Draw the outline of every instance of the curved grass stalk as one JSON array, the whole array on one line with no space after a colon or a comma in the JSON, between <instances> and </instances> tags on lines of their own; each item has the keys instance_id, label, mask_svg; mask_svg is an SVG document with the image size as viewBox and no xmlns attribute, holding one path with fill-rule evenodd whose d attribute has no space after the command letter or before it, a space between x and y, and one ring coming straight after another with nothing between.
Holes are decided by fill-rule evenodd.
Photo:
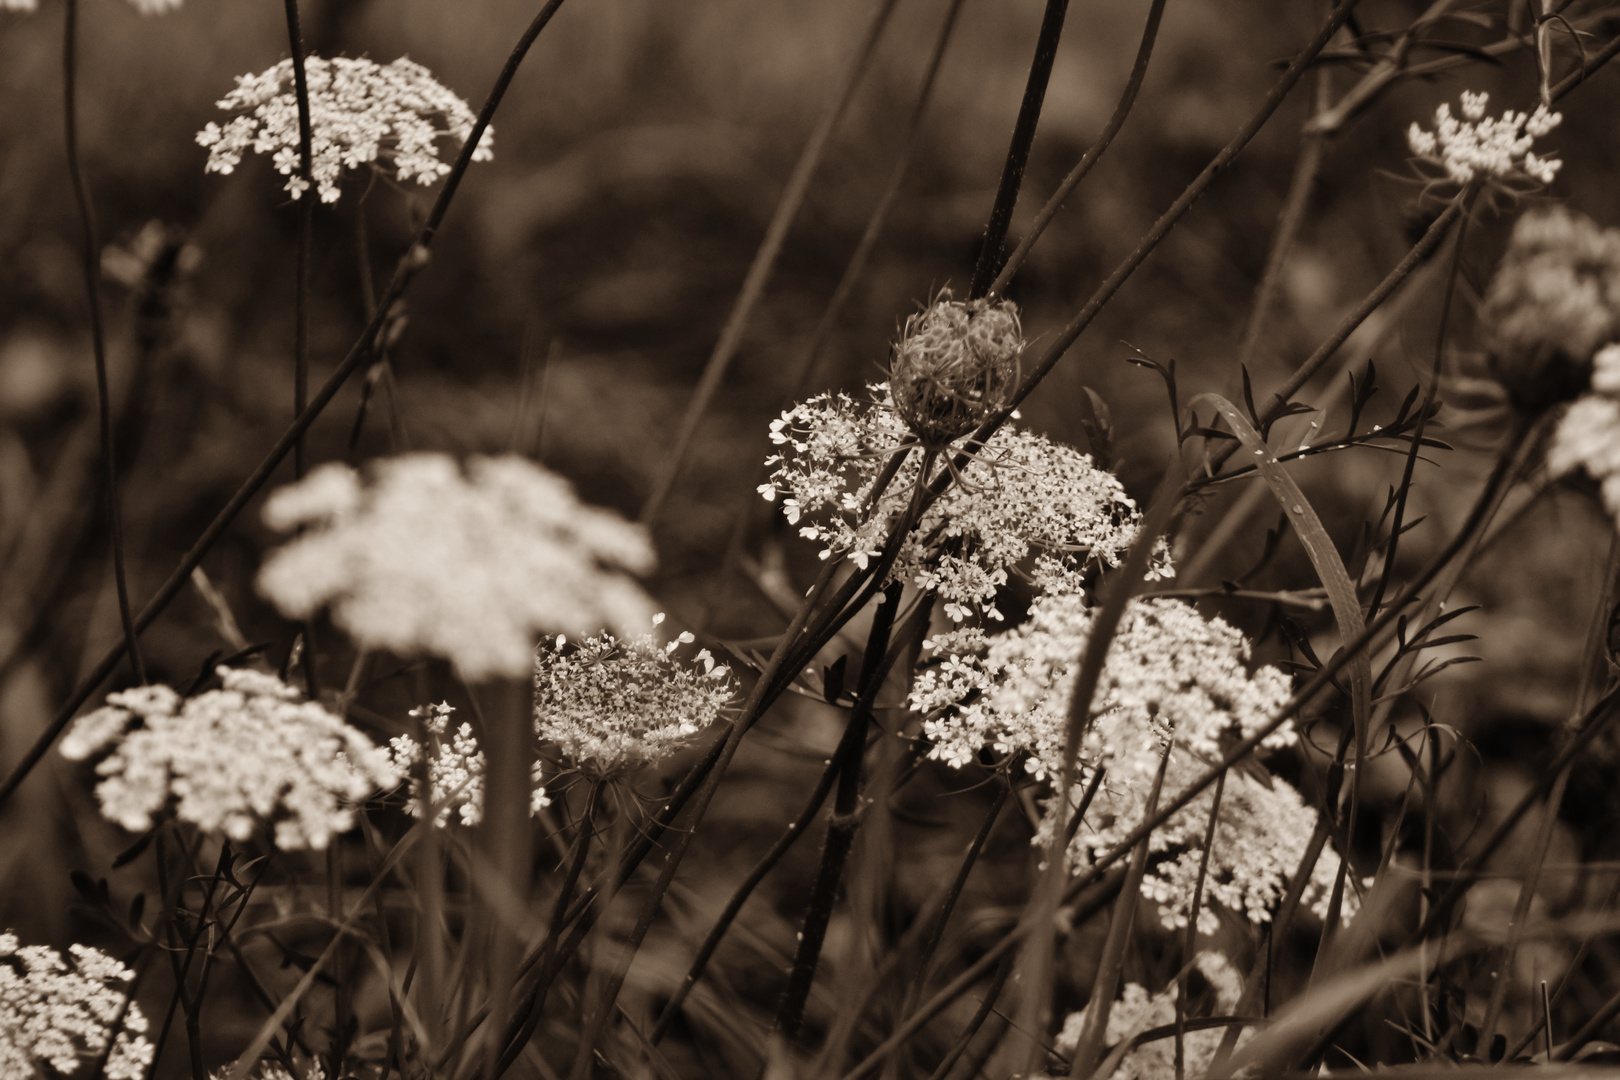
<instances>
[{"instance_id":1,"label":"curved grass stalk","mask_svg":"<svg viewBox=\"0 0 1620 1080\"><path fill-rule=\"evenodd\" d=\"M1044 102L1045 95L1065 22L1068 0L1047 0L1020 107L969 289L969 299L980 299L992 291L991 282L999 268L1003 248L1016 204Z\"/></svg>"},{"instance_id":2,"label":"curved grass stalk","mask_svg":"<svg viewBox=\"0 0 1620 1080\"><path fill-rule=\"evenodd\" d=\"M851 104L854 94L869 67L878 42L896 4L896 0L882 0L834 100L812 132L785 187L729 315L682 419L672 446L642 508L638 520L650 529L655 525L672 490L700 422L740 346L742 336L759 301L831 137Z\"/></svg>"},{"instance_id":3,"label":"curved grass stalk","mask_svg":"<svg viewBox=\"0 0 1620 1080\"><path fill-rule=\"evenodd\" d=\"M331 376L209 524L133 622L137 634L151 624L186 586L191 574L240 513L255 496L351 376L369 357L389 310L428 261L430 248L472 159L472 155L530 47L564 1L546 0L508 57L427 218L407 252L402 256L373 316ZM0 786L0 807L6 803L83 706L129 651L129 641L115 644L80 683Z\"/></svg>"},{"instance_id":4,"label":"curved grass stalk","mask_svg":"<svg viewBox=\"0 0 1620 1080\"><path fill-rule=\"evenodd\" d=\"M1145 76L1156 38L1166 0L1153 0L1136 57L1120 99L1103 130L1063 180L1039 212L1026 233L985 290L986 295L1001 295L1024 262L1033 246L1048 227L1065 201L1106 151L1130 114Z\"/></svg>"},{"instance_id":5,"label":"curved grass stalk","mask_svg":"<svg viewBox=\"0 0 1620 1080\"><path fill-rule=\"evenodd\" d=\"M108 509L115 587L124 641L122 651L128 655L137 685L146 685L147 676L139 645L139 628L132 613L127 577L122 511L117 478L116 443L107 365L104 321L100 288L100 239L79 155L77 91L78 0L66 0L62 60L65 146L69 175L81 224L81 264L89 312L96 387L103 483ZM4 803L4 792L0 792L0 804Z\"/></svg>"}]
</instances>

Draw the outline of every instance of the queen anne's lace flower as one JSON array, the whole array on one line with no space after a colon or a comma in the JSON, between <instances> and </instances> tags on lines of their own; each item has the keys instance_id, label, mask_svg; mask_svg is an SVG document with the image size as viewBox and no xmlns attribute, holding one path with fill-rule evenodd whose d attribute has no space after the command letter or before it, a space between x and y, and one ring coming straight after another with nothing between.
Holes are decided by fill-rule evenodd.
<instances>
[{"instance_id":1,"label":"queen anne's lace flower","mask_svg":"<svg viewBox=\"0 0 1620 1080\"><path fill-rule=\"evenodd\" d=\"M606 625L616 629L645 626L653 607L639 586L620 569L644 574L655 562L645 531L612 513L581 504L565 480L519 457L472 458L463 472L447 455L422 453L381 460L373 465L368 486L349 467L336 463L319 466L302 481L275 493L265 506L265 520L273 529L305 531L266 560L258 579L259 590L290 618L302 619L329 605L334 621L364 646L406 655L425 653L448 658L468 680L528 674L535 638L542 632L591 633Z\"/></svg>"},{"instance_id":2,"label":"queen anne's lace flower","mask_svg":"<svg viewBox=\"0 0 1620 1080\"><path fill-rule=\"evenodd\" d=\"M453 810L463 825L476 826L482 821L485 769L485 759L470 725L464 722L453 732L449 732L449 720L455 709L446 703L411 710L409 715L421 721L433 750L428 752L413 736L405 735L390 740L390 752L396 773L410 779L410 801L406 809L412 816L422 817L422 786L417 774L417 764L425 759L432 804L441 807L434 824L445 826ZM543 785L541 764L534 762L531 774L532 788L530 812L533 816L551 803Z\"/></svg>"},{"instance_id":3,"label":"queen anne's lace flower","mask_svg":"<svg viewBox=\"0 0 1620 1080\"><path fill-rule=\"evenodd\" d=\"M149 1023L137 1004L126 1001L134 972L97 949L77 944L70 947L71 962L47 946L21 946L18 938L9 931L0 934L0 1077L21 1079L43 1075L45 1065L59 1074L73 1075L82 1062L93 1063L107 1050L109 1036L114 1038L103 1075L110 1080L140 1080L152 1063L153 1047L144 1036Z\"/></svg>"},{"instance_id":4,"label":"queen anne's lace flower","mask_svg":"<svg viewBox=\"0 0 1620 1080\"><path fill-rule=\"evenodd\" d=\"M714 722L737 690L728 668L717 664L706 648L693 657L701 671L676 657L679 646L693 642L691 633L684 633L662 646L652 634L620 640L607 633L570 647L563 636L537 652L534 677L536 730L541 739L554 744L563 760L588 773L604 776L664 759Z\"/></svg>"},{"instance_id":5,"label":"queen anne's lace flower","mask_svg":"<svg viewBox=\"0 0 1620 1080\"><path fill-rule=\"evenodd\" d=\"M1108 774L1068 853L1078 870L1115 846L1143 822L1154 775L1167 746L1173 742L1163 790L1179 792L1222 755L1224 746L1260 730L1291 695L1288 676L1270 666L1248 671L1249 646L1240 633L1218 618L1207 620L1183 601L1163 599L1133 601L1127 608L1107 657L1078 759L1081 782L1105 766ZM1055 780L1061 771L1069 702L1092 616L1079 594L1049 594L1036 600L1027 622L997 636L969 627L924 643L938 661L923 668L913 686L911 708L929 715L923 726L934 758L962 768L986 749L1006 760L1022 758L1024 768L1038 779ZM1311 836L1314 817L1296 791L1279 780L1233 769L1227 778L1204 894L1211 900L1258 923L1268 919ZM1144 894L1156 901L1167 923L1186 923L1213 794L1209 789L1153 833ZM1324 852L1307 895L1312 904L1324 903L1338 860ZM1290 724L1269 736L1262 745L1279 750L1297 738ZM1214 917L1205 909L1201 923L1212 930ZM1050 836L1048 821L1036 839L1041 844ZM1071 795L1077 805L1084 784L1077 783Z\"/></svg>"},{"instance_id":6,"label":"queen anne's lace flower","mask_svg":"<svg viewBox=\"0 0 1620 1080\"><path fill-rule=\"evenodd\" d=\"M1516 223L1509 244L1486 291L1480 315L1487 330L1491 365L1515 403L1530 414L1574 398L1589 388L1594 356L1599 349L1620 339L1620 230L1604 228L1585 215L1557 206L1525 212Z\"/></svg>"},{"instance_id":7,"label":"queen anne's lace flower","mask_svg":"<svg viewBox=\"0 0 1620 1080\"><path fill-rule=\"evenodd\" d=\"M402 57L385 66L369 59L306 57L312 134L312 172L322 202L336 202L342 171L377 162L391 166L399 180L431 184L451 170L438 156L438 139L447 138L461 145L469 138L477 118L464 100L438 82L426 68ZM272 155L276 170L288 178L285 188L296 200L308 185L302 177L298 111L292 62L289 58L260 74L239 76L237 88L217 103L220 109L247 112L222 126L210 121L197 136L197 142L210 151L206 171L230 174L248 150ZM492 158L493 128L485 129L472 159L484 162Z\"/></svg>"},{"instance_id":8,"label":"queen anne's lace flower","mask_svg":"<svg viewBox=\"0 0 1620 1080\"><path fill-rule=\"evenodd\" d=\"M1516 178L1527 178L1544 185L1552 182L1562 163L1559 159L1535 155L1531 148L1535 140L1551 132L1562 120L1561 114L1552 112L1543 104L1530 114L1508 110L1498 119L1485 116L1489 94L1464 91L1461 96L1462 120L1453 115L1449 103L1442 103L1435 112L1435 131L1428 131L1415 122L1408 128L1408 146L1417 157L1443 169L1449 179L1460 185L1481 177L1504 181Z\"/></svg>"},{"instance_id":9,"label":"queen anne's lace flower","mask_svg":"<svg viewBox=\"0 0 1620 1080\"><path fill-rule=\"evenodd\" d=\"M1094 467L1089 456L1033 433L1005 426L976 452L960 478L929 508L902 546L890 577L937 592L949 617L961 622L975 607L997 620L994 596L1016 564L1034 554L1034 579L1045 587L1092 563L1118 566L1136 531L1140 513L1115 476ZM768 501L780 498L787 521L800 525L801 536L824 545L822 558L846 554L862 567L881 550L890 529L907 510L919 479L920 452L913 449L874 507L868 507L875 482L890 458L910 437L884 386L872 385L872 400L859 400L843 394L820 394L788 411L771 423L771 440L783 450L765 462L775 470L759 491ZM1162 547L1151 577L1171 575Z\"/></svg>"},{"instance_id":10,"label":"queen anne's lace flower","mask_svg":"<svg viewBox=\"0 0 1620 1080\"><path fill-rule=\"evenodd\" d=\"M95 769L104 778L95 788L105 817L134 832L151 828L156 815L172 804L177 817L208 831L221 830L235 840L246 840L260 821L274 823L275 842L281 849L325 848L332 837L353 827L354 804L397 781L386 754L372 745L365 736L270 674L220 667L217 671L225 686L186 700L165 685L149 686L108 695L107 705L79 719L62 742L62 753L78 761L112 748Z\"/></svg>"},{"instance_id":11,"label":"queen anne's lace flower","mask_svg":"<svg viewBox=\"0 0 1620 1080\"><path fill-rule=\"evenodd\" d=\"M890 381L896 413L926 446L943 446L966 434L1001 407L1016 384L1023 341L1017 309L1010 301L953 301L947 289L935 303L909 318L892 354Z\"/></svg>"},{"instance_id":12,"label":"queen anne's lace flower","mask_svg":"<svg viewBox=\"0 0 1620 1080\"><path fill-rule=\"evenodd\" d=\"M1177 983L1172 982L1156 996L1137 983L1126 984L1121 1000L1111 1004L1105 1038L1111 1046L1153 1029L1176 1024ZM1126 1053L1113 1076L1117 1080L1173 1080L1177 1076L1174 1038L1163 1038L1144 1043ZM1241 978L1221 953L1200 952L1194 966L1215 991L1214 1011L1227 1014L1237 1005L1241 991ZM1205 1075L1224 1037L1225 1029L1211 1028L1185 1033L1183 1043L1185 1076L1192 1078ZM1087 1009L1069 1015L1055 1041L1057 1050L1071 1056L1077 1048ZM1248 1031L1238 1041L1247 1040Z\"/></svg>"}]
</instances>

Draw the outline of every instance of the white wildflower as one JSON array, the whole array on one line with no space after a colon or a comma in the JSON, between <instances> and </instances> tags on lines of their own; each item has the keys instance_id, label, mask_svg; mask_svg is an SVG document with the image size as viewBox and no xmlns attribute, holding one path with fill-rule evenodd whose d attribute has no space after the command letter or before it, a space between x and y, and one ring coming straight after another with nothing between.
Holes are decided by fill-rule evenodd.
<instances>
[{"instance_id":1,"label":"white wildflower","mask_svg":"<svg viewBox=\"0 0 1620 1080\"><path fill-rule=\"evenodd\" d=\"M47 946L21 946L18 938L9 931L0 934L0 1077L24 1079L45 1074L46 1065L57 1074L74 1075L81 1063L94 1064L113 1042L103 1075L110 1080L141 1080L152 1063L153 1047L144 1036L149 1023L137 1004L127 1001L128 988L136 973L98 949L76 944L70 947L71 961Z\"/></svg>"},{"instance_id":2,"label":"white wildflower","mask_svg":"<svg viewBox=\"0 0 1620 1080\"><path fill-rule=\"evenodd\" d=\"M422 453L381 460L373 465L365 487L346 465L324 464L299 483L274 493L264 509L266 523L281 531L306 530L266 560L257 587L289 618L302 619L329 605L334 621L364 647L385 649L399 655L432 654L450 659L469 681L529 672L534 641L541 632L591 633L606 625L617 629L645 625L653 606L627 571L645 574L655 562L645 531L610 512L581 504L567 481L519 457L471 458L464 473L449 456Z\"/></svg>"},{"instance_id":3,"label":"white wildflower","mask_svg":"<svg viewBox=\"0 0 1620 1080\"><path fill-rule=\"evenodd\" d=\"M1416 157L1441 168L1449 179L1461 186L1481 177L1496 180L1529 179L1543 185L1550 184L1563 163L1559 159L1536 155L1531 149L1536 139L1546 135L1561 123L1562 116L1540 105L1530 114L1509 110L1494 120L1485 116L1488 94L1463 92L1461 102L1463 118L1454 117L1449 104L1443 102L1437 109L1432 133L1414 122L1408 130L1408 145Z\"/></svg>"},{"instance_id":4,"label":"white wildflower","mask_svg":"<svg viewBox=\"0 0 1620 1080\"><path fill-rule=\"evenodd\" d=\"M1036 434L1005 426L978 448L959 479L931 506L903 544L890 576L936 592L955 620L978 608L995 619L994 596L1019 562L1035 555L1033 577L1044 586L1088 566L1118 566L1136 531L1140 513L1115 476L1094 466L1088 456ZM907 510L920 477L920 451L913 449L874 506L869 508L875 483L896 450L912 439L885 386L872 385L873 399L859 400L843 394L820 394L788 411L772 424L772 440L784 449L765 462L774 468L770 483L759 490L769 499L784 493L783 510L791 524L806 519L800 535L824 545L823 558L839 555L875 557L895 523ZM1163 546L1150 577L1172 574ZM960 441L946 453L963 449Z\"/></svg>"},{"instance_id":5,"label":"white wildflower","mask_svg":"<svg viewBox=\"0 0 1620 1080\"><path fill-rule=\"evenodd\" d=\"M1163 789L1167 794L1181 791L1232 743L1256 733L1291 696L1289 677L1272 666L1248 671L1249 645L1240 633L1218 618L1207 620L1183 601L1160 599L1132 601L1111 644L1081 747L1072 805L1077 805L1087 779L1106 766L1106 777L1068 853L1077 870L1115 846L1144 821L1152 782L1165 748L1173 743ZM1055 780L1060 772L1075 674L1093 616L1078 594L1048 594L1036 600L1026 623L993 637L973 628L934 638L924 645L942 663L925 665L913 685L911 707L930 716L923 725L933 757L961 768L987 749L1003 760L1022 758L1024 768L1038 779ZM1315 818L1296 791L1280 781L1233 769L1227 779L1205 890L1207 899L1259 923L1268 919L1311 836ZM1152 834L1153 858L1142 888L1172 925L1186 922L1213 794L1210 788ZM1331 853L1323 853L1308 898L1318 904L1338 865ZM1264 739L1265 748L1281 749L1297 739L1289 724ZM1036 843L1046 843L1051 825L1045 822Z\"/></svg>"},{"instance_id":6,"label":"white wildflower","mask_svg":"<svg viewBox=\"0 0 1620 1080\"><path fill-rule=\"evenodd\" d=\"M427 69L403 57L383 66L368 59L310 57L305 62L312 130L312 173L322 202L335 202L339 197L338 183L344 171L369 164L389 165L398 180L431 184L451 170L439 157L438 140L445 137L460 146L470 137L477 118L464 100L435 80ZM217 103L220 109L244 112L222 126L210 121L197 136L198 144L210 150L206 171L231 174L248 150L271 155L276 170L288 178L285 188L296 200L307 186L302 176L298 110L292 62L289 58L260 74L239 76L236 88ZM491 160L493 129L485 128L472 160ZM150 5L163 0L139 0Z\"/></svg>"},{"instance_id":7,"label":"white wildflower","mask_svg":"<svg viewBox=\"0 0 1620 1080\"><path fill-rule=\"evenodd\" d=\"M1153 1030L1175 1025L1178 985L1172 981L1163 992L1155 995L1139 984L1126 984L1121 1000L1112 1003L1104 1036L1110 1046ZM1125 1054L1113 1076L1117 1080L1172 1080L1177 1076L1174 1037L1170 1036L1142 1043ZM1215 990L1214 1012L1228 1013L1237 1003L1242 981L1221 953L1200 952L1194 965ZM1221 1027L1185 1032L1183 1043L1185 1075L1191 1078L1205 1075L1226 1033ZM1067 1056L1076 1052L1087 1009L1069 1015L1055 1041L1056 1048ZM1247 1030L1238 1042L1247 1041Z\"/></svg>"},{"instance_id":8,"label":"white wildflower","mask_svg":"<svg viewBox=\"0 0 1620 1080\"><path fill-rule=\"evenodd\" d=\"M129 0L129 2L140 14L148 16L161 14L180 9L184 0ZM0 11L7 10L28 13L36 11L38 7L38 0L0 0Z\"/></svg>"},{"instance_id":9,"label":"white wildflower","mask_svg":"<svg viewBox=\"0 0 1620 1080\"><path fill-rule=\"evenodd\" d=\"M541 739L554 744L564 761L593 775L604 776L664 759L712 724L735 694L736 685L727 666L717 664L706 648L697 652L691 665L675 656L678 647L694 639L685 633L663 646L651 634L620 640L607 633L586 640L571 650L561 642L535 655L534 704L536 731Z\"/></svg>"},{"instance_id":10,"label":"white wildflower","mask_svg":"<svg viewBox=\"0 0 1620 1080\"><path fill-rule=\"evenodd\" d=\"M352 828L355 805L376 791L397 783L386 754L373 746L365 736L270 674L220 667L224 687L185 700L166 686L152 686L111 694L104 707L78 719L62 743L63 754L77 761L111 749L95 770L103 779L95 788L104 816L131 831L151 829L156 815L172 805L176 816L207 831L223 831L234 840L246 840L261 821L273 823L275 844L282 849L325 848L333 836Z\"/></svg>"},{"instance_id":11,"label":"white wildflower","mask_svg":"<svg viewBox=\"0 0 1620 1080\"><path fill-rule=\"evenodd\" d=\"M445 826L453 810L463 825L476 827L482 819L485 769L485 759L470 725L464 722L453 732L449 732L449 720L455 709L446 703L412 709L409 715L420 720L433 750L428 752L413 736L405 735L390 740L390 753L395 771L410 780L410 802L406 808L413 817L422 815L422 787L416 772L417 763L425 759L432 804L440 808L435 824ZM543 785L541 765L536 761L531 767L532 790L530 804L531 817L551 803Z\"/></svg>"}]
</instances>

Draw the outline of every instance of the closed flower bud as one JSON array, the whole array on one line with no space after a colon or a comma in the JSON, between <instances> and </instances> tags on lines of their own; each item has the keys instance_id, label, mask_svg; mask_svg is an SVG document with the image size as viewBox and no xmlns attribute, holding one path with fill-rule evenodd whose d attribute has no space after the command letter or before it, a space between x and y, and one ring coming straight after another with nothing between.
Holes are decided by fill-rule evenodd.
<instances>
[{"instance_id":1,"label":"closed flower bud","mask_svg":"<svg viewBox=\"0 0 1620 1080\"><path fill-rule=\"evenodd\" d=\"M1488 288L1482 313L1488 331L1492 366L1515 406L1535 414L1557 403L1572 400L1588 389L1596 351L1620 337L1620 230L1603 229L1586 216L1558 207L1526 213L1518 222L1508 248Z\"/></svg>"},{"instance_id":2,"label":"closed flower bud","mask_svg":"<svg viewBox=\"0 0 1620 1080\"><path fill-rule=\"evenodd\" d=\"M934 305L908 318L901 340L893 348L890 383L896 410L912 432L926 446L941 447L969 432L1004 404L1017 383L1023 340L1016 306L1009 301L952 301L947 291Z\"/></svg>"}]
</instances>

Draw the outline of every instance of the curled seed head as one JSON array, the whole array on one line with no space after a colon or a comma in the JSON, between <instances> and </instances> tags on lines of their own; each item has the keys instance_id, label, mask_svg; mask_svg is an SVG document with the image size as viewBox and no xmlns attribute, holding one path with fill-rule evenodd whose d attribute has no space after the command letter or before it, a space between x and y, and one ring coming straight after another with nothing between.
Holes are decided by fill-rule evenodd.
<instances>
[{"instance_id":1,"label":"curled seed head","mask_svg":"<svg viewBox=\"0 0 1620 1080\"><path fill-rule=\"evenodd\" d=\"M897 412L923 445L942 446L967 433L1004 404L1018 381L1019 361L1024 345L1016 306L1007 300L954 302L946 290L934 304L908 318L902 335L892 351L890 385Z\"/></svg>"}]
</instances>

